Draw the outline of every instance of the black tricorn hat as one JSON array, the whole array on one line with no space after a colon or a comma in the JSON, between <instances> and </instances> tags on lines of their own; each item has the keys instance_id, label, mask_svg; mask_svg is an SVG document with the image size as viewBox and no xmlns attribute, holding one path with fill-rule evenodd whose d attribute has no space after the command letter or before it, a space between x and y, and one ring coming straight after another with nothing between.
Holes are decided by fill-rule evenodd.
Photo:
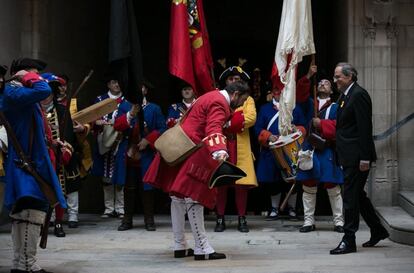
<instances>
[{"instance_id":1,"label":"black tricorn hat","mask_svg":"<svg viewBox=\"0 0 414 273\"><path fill-rule=\"evenodd\" d=\"M242 80L247 82L248 81L250 80L250 76L239 66L232 66L223 71L219 77L220 82L221 81L224 81L228 78L226 77L238 75Z\"/></svg>"},{"instance_id":2,"label":"black tricorn hat","mask_svg":"<svg viewBox=\"0 0 414 273\"><path fill-rule=\"evenodd\" d=\"M146 86L147 88L151 90L155 89L155 87L153 83L148 80L149 79L144 78L142 81L142 85Z\"/></svg>"},{"instance_id":3,"label":"black tricorn hat","mask_svg":"<svg viewBox=\"0 0 414 273\"><path fill-rule=\"evenodd\" d=\"M24 58L14 59L13 61L10 68L10 72L12 75L21 70L24 70L34 68L40 71L45 69L47 65L48 64L38 59Z\"/></svg>"},{"instance_id":4,"label":"black tricorn hat","mask_svg":"<svg viewBox=\"0 0 414 273\"><path fill-rule=\"evenodd\" d=\"M104 82L107 83L111 81L112 80L120 81L119 80L119 78L117 74L112 71L108 71L104 73Z\"/></svg>"},{"instance_id":5,"label":"black tricorn hat","mask_svg":"<svg viewBox=\"0 0 414 273\"><path fill-rule=\"evenodd\" d=\"M246 173L235 165L227 161L223 161L214 173L209 182L209 188L224 186L229 185L233 185L239 179L247 176Z\"/></svg>"},{"instance_id":6,"label":"black tricorn hat","mask_svg":"<svg viewBox=\"0 0 414 273\"><path fill-rule=\"evenodd\" d=\"M4 65L0 65L0 75L4 76L6 74L8 67Z\"/></svg>"}]
</instances>

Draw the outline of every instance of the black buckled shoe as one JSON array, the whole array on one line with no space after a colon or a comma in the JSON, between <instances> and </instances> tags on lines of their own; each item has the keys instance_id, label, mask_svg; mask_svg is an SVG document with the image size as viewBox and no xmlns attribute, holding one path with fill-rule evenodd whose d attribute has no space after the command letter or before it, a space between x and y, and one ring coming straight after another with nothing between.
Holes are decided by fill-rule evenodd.
<instances>
[{"instance_id":1,"label":"black buckled shoe","mask_svg":"<svg viewBox=\"0 0 414 273\"><path fill-rule=\"evenodd\" d=\"M214 231L215 232L223 232L226 228L224 216L219 216L218 214L216 221L216 225Z\"/></svg>"},{"instance_id":2,"label":"black buckled shoe","mask_svg":"<svg viewBox=\"0 0 414 273\"><path fill-rule=\"evenodd\" d=\"M305 225L307 226L302 226L299 230L299 232L304 233L310 232L315 230L315 225Z\"/></svg>"},{"instance_id":3,"label":"black buckled shoe","mask_svg":"<svg viewBox=\"0 0 414 273\"><path fill-rule=\"evenodd\" d=\"M345 232L343 226L338 225L334 227L334 232L340 233L344 233Z\"/></svg>"},{"instance_id":4,"label":"black buckled shoe","mask_svg":"<svg viewBox=\"0 0 414 273\"><path fill-rule=\"evenodd\" d=\"M371 236L370 240L362 244L363 247L373 247L380 241L385 239L389 237L389 233L385 230L381 235L375 236Z\"/></svg>"},{"instance_id":5,"label":"black buckled shoe","mask_svg":"<svg viewBox=\"0 0 414 273\"><path fill-rule=\"evenodd\" d=\"M155 223L145 223L145 229L148 231L156 231L156 228Z\"/></svg>"},{"instance_id":6,"label":"black buckled shoe","mask_svg":"<svg viewBox=\"0 0 414 273\"><path fill-rule=\"evenodd\" d=\"M63 229L63 228L62 224L58 223L56 223L54 227L54 235L57 237L65 237L66 235Z\"/></svg>"},{"instance_id":7,"label":"black buckled shoe","mask_svg":"<svg viewBox=\"0 0 414 273\"><path fill-rule=\"evenodd\" d=\"M247 224L246 217L244 216L239 216L238 219L238 231L245 233L248 233L249 231L248 225Z\"/></svg>"},{"instance_id":8,"label":"black buckled shoe","mask_svg":"<svg viewBox=\"0 0 414 273\"><path fill-rule=\"evenodd\" d=\"M133 228L133 226L132 222L125 222L123 221L120 226L119 225L117 230L120 231L125 231Z\"/></svg>"},{"instance_id":9,"label":"black buckled shoe","mask_svg":"<svg viewBox=\"0 0 414 273\"><path fill-rule=\"evenodd\" d=\"M352 253L357 251L355 243L351 244L343 240L339 244L335 249L329 251L331 255L336 255Z\"/></svg>"},{"instance_id":10,"label":"black buckled shoe","mask_svg":"<svg viewBox=\"0 0 414 273\"><path fill-rule=\"evenodd\" d=\"M68 227L71 228L78 228L78 222L76 221L68 221Z\"/></svg>"},{"instance_id":11,"label":"black buckled shoe","mask_svg":"<svg viewBox=\"0 0 414 273\"><path fill-rule=\"evenodd\" d=\"M226 258L226 254L214 252L210 254L194 255L194 260L211 260L224 259Z\"/></svg>"},{"instance_id":12,"label":"black buckled shoe","mask_svg":"<svg viewBox=\"0 0 414 273\"><path fill-rule=\"evenodd\" d=\"M279 212L277 208L274 207L273 206L266 217L266 221L273 221L279 219Z\"/></svg>"},{"instance_id":13,"label":"black buckled shoe","mask_svg":"<svg viewBox=\"0 0 414 273\"><path fill-rule=\"evenodd\" d=\"M296 221L298 220L297 214L295 209L291 207L288 210L288 214L289 220Z\"/></svg>"},{"instance_id":14,"label":"black buckled shoe","mask_svg":"<svg viewBox=\"0 0 414 273\"><path fill-rule=\"evenodd\" d=\"M181 250L175 250L174 253L174 258L182 258L187 257L194 256L194 250L190 248L189 249Z\"/></svg>"}]
</instances>

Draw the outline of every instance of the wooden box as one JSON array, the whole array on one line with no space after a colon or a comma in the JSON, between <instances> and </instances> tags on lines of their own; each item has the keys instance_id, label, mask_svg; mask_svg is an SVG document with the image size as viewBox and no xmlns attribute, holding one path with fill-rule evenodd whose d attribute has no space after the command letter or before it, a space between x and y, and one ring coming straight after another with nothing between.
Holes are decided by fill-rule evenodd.
<instances>
[{"instance_id":1,"label":"wooden box","mask_svg":"<svg viewBox=\"0 0 414 273\"><path fill-rule=\"evenodd\" d=\"M105 115L110 113L116 110L118 106L118 103L116 99L115 99L108 98L102 101L101 101L73 114L72 117L73 120L78 122L81 124L85 124L93 122L99 119Z\"/></svg>"}]
</instances>

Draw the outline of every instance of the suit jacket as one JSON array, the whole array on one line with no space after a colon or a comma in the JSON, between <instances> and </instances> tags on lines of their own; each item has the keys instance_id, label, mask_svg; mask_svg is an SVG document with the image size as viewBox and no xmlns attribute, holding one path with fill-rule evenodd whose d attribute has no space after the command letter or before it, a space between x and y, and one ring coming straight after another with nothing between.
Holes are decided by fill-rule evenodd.
<instances>
[{"instance_id":1,"label":"suit jacket","mask_svg":"<svg viewBox=\"0 0 414 273\"><path fill-rule=\"evenodd\" d=\"M339 107L337 111L336 136L336 150L338 155L339 163L345 167L352 167L359 166L360 160L375 161L376 157L375 146L373 141L372 110L372 103L369 95L367 91L361 87L355 82L346 96L342 94L338 101Z\"/></svg>"}]
</instances>

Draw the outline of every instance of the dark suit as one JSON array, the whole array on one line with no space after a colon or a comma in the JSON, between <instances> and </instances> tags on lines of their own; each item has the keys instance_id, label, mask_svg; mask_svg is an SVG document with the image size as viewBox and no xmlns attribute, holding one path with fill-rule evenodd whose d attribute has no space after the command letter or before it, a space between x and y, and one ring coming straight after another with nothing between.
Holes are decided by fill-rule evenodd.
<instances>
[{"instance_id":1,"label":"dark suit","mask_svg":"<svg viewBox=\"0 0 414 273\"><path fill-rule=\"evenodd\" d=\"M355 233L358 229L359 225L359 212L370 228L373 236L383 233L385 229L381 224L379 219L364 189L369 171L360 172L359 167L360 161L363 160L372 162L376 160L376 155L372 132L372 104L369 94L355 82L346 96L342 93L338 102L339 106L337 114L336 135L336 146L339 162L342 165L344 173L344 197L345 223L344 227L345 231L344 240L351 244L355 244Z\"/></svg>"}]
</instances>

